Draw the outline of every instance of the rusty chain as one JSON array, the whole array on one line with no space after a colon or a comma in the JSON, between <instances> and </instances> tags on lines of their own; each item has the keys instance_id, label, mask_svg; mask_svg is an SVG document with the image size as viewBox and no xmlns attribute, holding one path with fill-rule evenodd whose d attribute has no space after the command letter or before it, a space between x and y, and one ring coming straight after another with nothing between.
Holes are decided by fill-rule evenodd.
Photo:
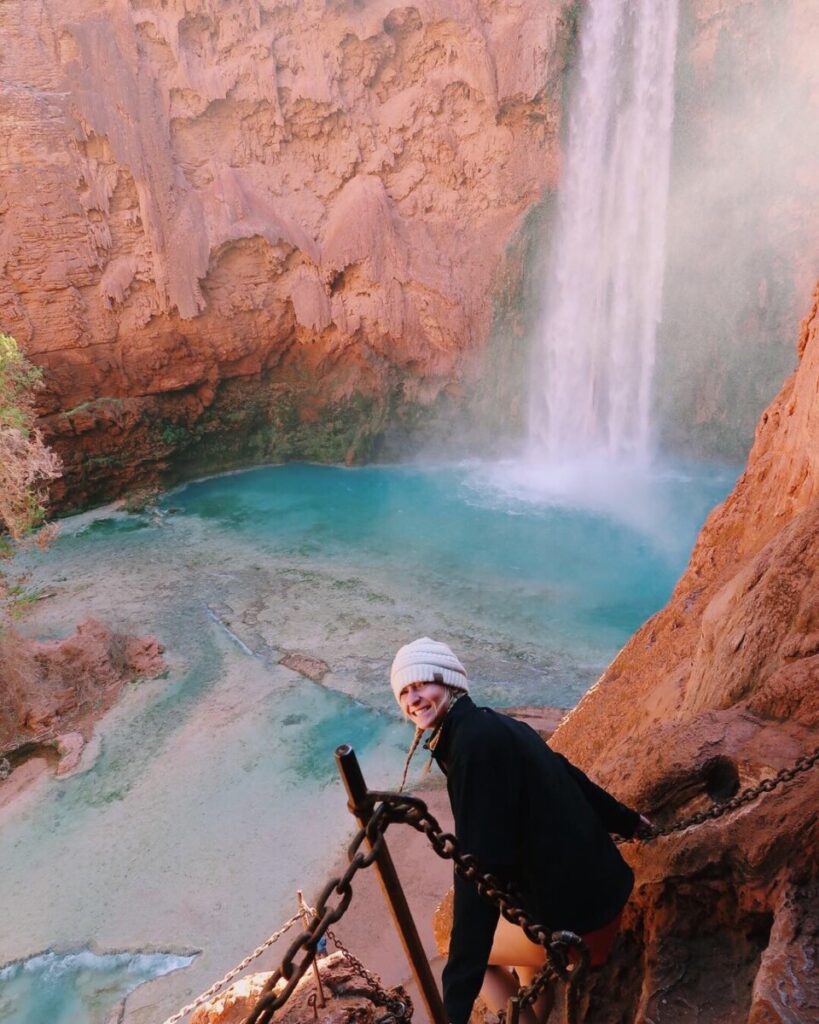
<instances>
[{"instance_id":1,"label":"rusty chain","mask_svg":"<svg viewBox=\"0 0 819 1024\"><path fill-rule=\"evenodd\" d=\"M258 1001L246 1019L245 1024L269 1024L277 1010L287 1002L299 981L315 958L318 944L328 931L345 913L352 898L352 880L358 871L371 865L383 848L386 808L378 805L373 811L366 825L357 832L349 847L349 864L343 875L330 879L325 885L316 902L316 909L310 920L309 927L295 938L282 959L281 963L268 980ZM286 983L279 993L274 990L282 979ZM367 853L361 849L365 840L371 845ZM335 903L330 902L334 896L340 897Z\"/></svg>"},{"instance_id":2,"label":"rusty chain","mask_svg":"<svg viewBox=\"0 0 819 1024\"><path fill-rule=\"evenodd\" d=\"M384 1005L396 1020L406 1019L406 1005L389 995L366 969L329 930L345 913L352 899L352 881L356 874L373 863L383 847L386 828L393 823L404 823L425 835L439 857L452 860L456 871L476 886L480 894L495 904L506 919L520 927L531 941L544 947L547 961L529 986L520 989L516 1000L520 1009L533 1004L547 985L556 980L566 983L566 1024L574 1024L577 1018L579 984L589 969L589 950L579 935L566 931L550 933L519 906L519 895L490 874L483 872L474 856L461 853L456 836L443 831L422 800L404 794L376 791L367 793L367 806L354 808L357 814L370 813L366 825L357 832L348 849L349 865L344 874L327 882L318 899L309 927L293 941L244 1024L270 1024L276 1011L286 1003L299 981L315 958L317 946L324 935L328 935L347 958L357 973L373 987L377 994L376 1003ZM790 767L712 808L670 825L652 828L635 837L647 841L681 831L738 809L816 765L819 760L819 747L811 754L802 756ZM274 990L283 979L286 983L279 993ZM370 847L368 853L361 850L366 840Z\"/></svg>"},{"instance_id":3,"label":"rusty chain","mask_svg":"<svg viewBox=\"0 0 819 1024\"><path fill-rule=\"evenodd\" d=\"M682 831L710 820L715 820L752 802L760 796L771 792L785 782L790 781L800 774L815 766L819 760L819 747L811 753L801 756L791 767L780 770L776 775L762 781L755 786L747 788L728 800L706 810L698 812L683 820L663 826L654 826L650 829L640 833L633 838L646 842Z\"/></svg>"},{"instance_id":4,"label":"rusty chain","mask_svg":"<svg viewBox=\"0 0 819 1024\"><path fill-rule=\"evenodd\" d=\"M371 813L366 825L358 831L348 849L349 865L343 876L329 880L316 901L316 908L308 929L298 935L285 954L279 967L267 982L260 999L243 1024L269 1024L277 1010L286 1003L299 981L313 961L319 941L345 913L352 898L352 880L358 871L371 865L383 847L385 830L392 823L405 823L426 835L436 853L443 858L452 860L458 873L475 884L481 894L494 903L508 920L520 926L530 940L546 948L547 962L532 983L518 993L521 1008L533 1003L547 984L555 978L567 982L567 1007L571 1001L570 990L575 988L588 967L589 952L580 937L570 932L558 932L553 935L531 918L520 906L517 894L504 888L497 878L482 871L473 855L461 853L456 836L444 832L423 801L406 795L389 792L369 792L367 807L355 809L357 813ZM374 980L362 965L360 973L371 985ZM569 957L573 949L578 962L570 968ZM370 845L369 853L364 853L361 848L366 840ZM334 905L327 905L334 895L340 897ZM279 992L275 991L281 980L287 982ZM391 1014L396 1017L403 1016L396 1013L385 1003ZM387 997L393 1003L401 1002Z\"/></svg>"},{"instance_id":5,"label":"rusty chain","mask_svg":"<svg viewBox=\"0 0 819 1024\"><path fill-rule=\"evenodd\" d=\"M374 1004L383 1006L387 1009L389 1016L397 1020L405 1020L408 1015L408 1007L406 1002L390 995L383 987L377 977L367 970L363 963L357 958L335 934L332 930L328 928L326 934L346 959L354 973L366 981L372 990L368 996Z\"/></svg>"}]
</instances>

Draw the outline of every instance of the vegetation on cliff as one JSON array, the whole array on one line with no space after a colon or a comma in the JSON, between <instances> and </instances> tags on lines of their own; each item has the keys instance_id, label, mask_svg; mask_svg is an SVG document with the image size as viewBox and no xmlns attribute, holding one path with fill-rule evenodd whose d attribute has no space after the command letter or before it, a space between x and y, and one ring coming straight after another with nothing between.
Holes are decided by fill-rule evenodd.
<instances>
[{"instance_id":1,"label":"vegetation on cliff","mask_svg":"<svg viewBox=\"0 0 819 1024\"><path fill-rule=\"evenodd\" d=\"M35 423L35 392L42 384L42 371L30 363L11 336L0 333L0 525L17 541L41 524L45 517L46 484L61 473L60 459L46 445Z\"/></svg>"}]
</instances>

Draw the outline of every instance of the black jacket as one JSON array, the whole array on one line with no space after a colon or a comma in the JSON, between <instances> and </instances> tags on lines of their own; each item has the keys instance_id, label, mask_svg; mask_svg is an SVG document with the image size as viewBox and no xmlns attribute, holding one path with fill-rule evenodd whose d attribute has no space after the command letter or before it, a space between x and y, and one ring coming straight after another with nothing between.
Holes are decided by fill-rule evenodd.
<instances>
[{"instance_id":1,"label":"black jacket","mask_svg":"<svg viewBox=\"0 0 819 1024\"><path fill-rule=\"evenodd\" d=\"M433 755L446 775L457 837L463 851L474 855L484 869L513 884L522 895L523 908L548 930L567 929L582 935L608 923L621 911L633 887L633 875L608 834L632 837L639 823L639 814L615 800L561 755L551 750L531 727L487 708L479 708L465 695L452 706L443 723ZM455 875L453 928L448 961L443 977L445 1007L451 1024L466 1024L483 979L499 914L498 909L479 895L474 885Z\"/></svg>"}]
</instances>

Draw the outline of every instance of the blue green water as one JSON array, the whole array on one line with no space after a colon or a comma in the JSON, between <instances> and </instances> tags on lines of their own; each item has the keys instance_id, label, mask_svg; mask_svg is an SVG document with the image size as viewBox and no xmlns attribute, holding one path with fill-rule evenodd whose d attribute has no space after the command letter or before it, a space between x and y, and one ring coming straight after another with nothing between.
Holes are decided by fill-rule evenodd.
<instances>
[{"instance_id":1,"label":"blue green water","mask_svg":"<svg viewBox=\"0 0 819 1024\"><path fill-rule=\"evenodd\" d=\"M728 492L736 473L708 465L665 465L637 475L590 466L541 478L519 465L473 465L347 469L300 465L267 468L189 483L138 515L110 509L64 522L62 537L46 552L26 555L30 590L53 595L37 604L22 626L38 636L63 636L88 614L130 634L155 634L166 647L167 677L133 686L103 722L78 774L62 779L43 779L19 809L8 807L0 829L0 906L13 908L0 942L0 963L23 960L44 949L95 949L102 961L52 957L0 975L0 1023L30 1024L35 991L52 1019L97 1024L127 995L126 1011L159 1022L219 976L292 913L295 888L313 892L334 861L351 824L335 774L332 751L341 741L354 744L373 788L395 786L408 738L385 680L396 647L422 633L448 640L466 663L478 701L499 704L572 705L641 622L666 601L707 511ZM128 992L145 977L159 977L174 961L143 961L135 974L124 961L105 960L106 950L149 956L154 950L200 951L191 965ZM326 675L316 683L279 663L293 651L325 661Z\"/></svg>"},{"instance_id":2,"label":"blue green water","mask_svg":"<svg viewBox=\"0 0 819 1024\"><path fill-rule=\"evenodd\" d=\"M502 466L494 475L483 466L354 469L297 465L267 468L192 483L163 500L163 509L213 522L271 556L343 567L353 562L357 571L422 605L457 615L486 638L531 644L545 662L568 672L562 704L572 704L598 671L641 623L667 600L705 515L725 494L737 475L723 466L669 465L624 485L608 504L567 504L563 495L526 494L511 486ZM512 680L508 703L524 698L544 700L543 693L521 694Z\"/></svg>"},{"instance_id":3,"label":"blue green water","mask_svg":"<svg viewBox=\"0 0 819 1024\"><path fill-rule=\"evenodd\" d=\"M193 958L158 954L111 954L102 956L87 950L65 954L47 953L0 968L0 1020L13 1019L21 1024L72 1024L104 1018L121 1000L142 983L188 966Z\"/></svg>"}]
</instances>

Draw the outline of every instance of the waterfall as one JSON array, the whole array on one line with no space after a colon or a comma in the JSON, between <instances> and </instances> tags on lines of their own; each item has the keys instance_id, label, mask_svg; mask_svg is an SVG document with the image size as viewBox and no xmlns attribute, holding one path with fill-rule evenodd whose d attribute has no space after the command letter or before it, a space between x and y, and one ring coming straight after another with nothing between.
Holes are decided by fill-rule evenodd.
<instances>
[{"instance_id":1,"label":"waterfall","mask_svg":"<svg viewBox=\"0 0 819 1024\"><path fill-rule=\"evenodd\" d=\"M535 346L530 405L529 449L532 457L554 461L599 455L637 461L650 456L652 387L656 329L660 314L671 137L678 0L589 0L580 26L578 77L569 115L567 149L557 204L557 221L547 276L542 331Z\"/></svg>"}]
</instances>

